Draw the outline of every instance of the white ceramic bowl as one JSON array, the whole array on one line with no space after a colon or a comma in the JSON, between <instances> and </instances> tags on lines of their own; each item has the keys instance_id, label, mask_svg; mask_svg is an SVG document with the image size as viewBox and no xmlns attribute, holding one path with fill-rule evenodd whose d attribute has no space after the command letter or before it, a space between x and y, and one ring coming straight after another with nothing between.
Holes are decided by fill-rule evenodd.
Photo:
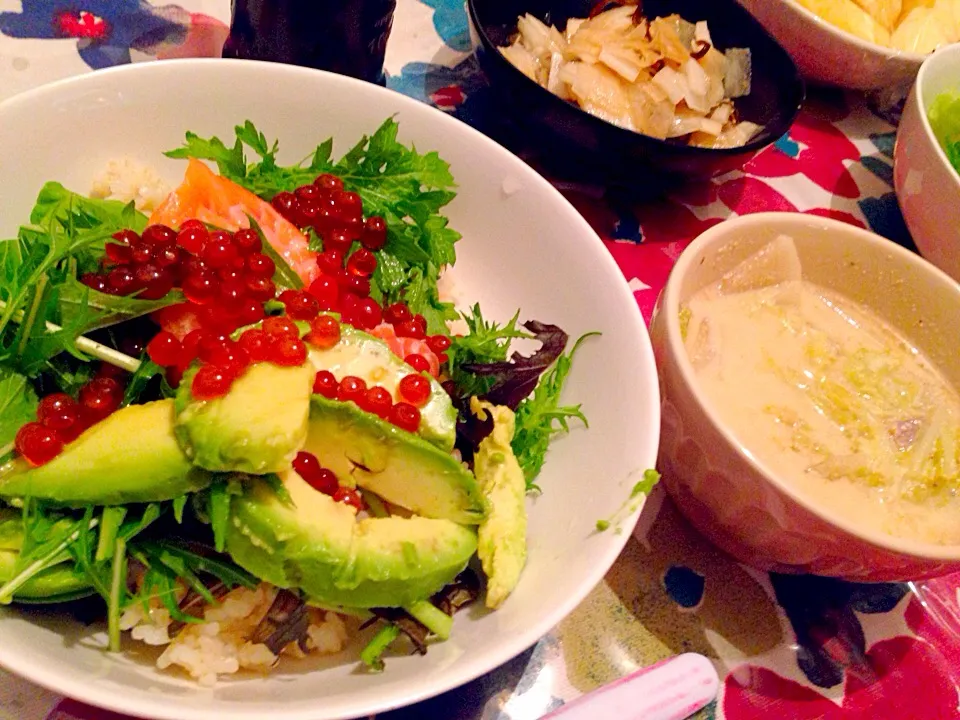
<instances>
[{"instance_id":1,"label":"white ceramic bowl","mask_svg":"<svg viewBox=\"0 0 960 720\"><path fill-rule=\"evenodd\" d=\"M620 510L638 473L655 463L659 431L659 401L654 362L646 329L628 286L594 231L559 193L521 161L484 136L440 112L399 94L348 78L290 66L215 60L153 62L99 72L51 85L8 100L0 108L0 237L11 236L27 218L38 189L51 178L82 192L108 159L128 155L154 164L168 181L177 182L185 163L164 158L160 152L181 145L185 130L231 138L234 125L248 119L281 143L281 161L297 161L327 137L335 136L337 155L394 113L400 123L400 139L423 150L436 150L450 162L460 190L447 215L463 236L455 277L465 302L479 301L489 316L506 320L520 306L523 318L557 323L573 336L596 329L604 335L584 345L569 379L567 401L582 402L591 429L577 430L554 445L539 483L544 494L530 503L529 562L516 593L492 615L476 608L458 615L451 641L432 646L427 656L391 658L383 675L358 673L355 650L333 660L287 664L268 678L227 679L214 689L202 689L180 676L162 673L131 655L110 656L103 652L104 636L66 619L10 608L0 609L0 665L44 686L99 706L134 715L173 720L316 720L364 716L429 697L477 677L529 647L569 613L602 578L620 552L636 520L635 512L624 521L621 533L595 533L595 522Z\"/></svg>"},{"instance_id":2,"label":"white ceramic bowl","mask_svg":"<svg viewBox=\"0 0 960 720\"><path fill-rule=\"evenodd\" d=\"M825 21L793 0L738 0L742 6L750 11L791 56L804 77L811 82L859 90L887 90L894 97L903 98L926 56L918 53L906 53L865 41Z\"/></svg>"},{"instance_id":3,"label":"white ceramic bowl","mask_svg":"<svg viewBox=\"0 0 960 720\"><path fill-rule=\"evenodd\" d=\"M679 310L689 297L724 274L781 234L795 239L805 279L838 292L872 309L925 353L955 387L960 387L960 364L955 329L960 326L960 286L916 254L870 232L839 221L795 213L761 213L728 220L700 235L681 255L658 302L651 330L660 377L662 401L660 464L664 484L680 511L713 542L747 564L766 570L833 576L860 582L906 581L941 575L960 568L960 545L945 546L898 538L867 529L822 506L779 476L775 465L758 461L733 435L700 390L680 334Z\"/></svg>"},{"instance_id":4,"label":"white ceramic bowl","mask_svg":"<svg viewBox=\"0 0 960 720\"><path fill-rule=\"evenodd\" d=\"M960 281L960 174L952 167L934 134L928 119L928 111L935 98L945 91L960 92L960 43L937 51L923 64L903 112L894 152L894 183L898 199L907 226L917 247L923 256L956 279Z\"/></svg>"}]
</instances>

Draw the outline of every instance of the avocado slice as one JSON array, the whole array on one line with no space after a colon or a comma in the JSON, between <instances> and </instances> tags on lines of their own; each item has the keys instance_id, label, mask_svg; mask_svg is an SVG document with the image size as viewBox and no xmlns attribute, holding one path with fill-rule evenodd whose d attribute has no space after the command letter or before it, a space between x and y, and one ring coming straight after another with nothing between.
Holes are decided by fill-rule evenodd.
<instances>
[{"instance_id":1,"label":"avocado slice","mask_svg":"<svg viewBox=\"0 0 960 720\"><path fill-rule=\"evenodd\" d=\"M473 474L450 454L439 449L425 440L349 403L314 395L311 401L309 429L304 449L315 455L323 466L333 470L343 484L354 484L379 496L385 500L424 517L446 519L462 524L475 525L485 517L486 505Z\"/></svg>"},{"instance_id":2,"label":"avocado slice","mask_svg":"<svg viewBox=\"0 0 960 720\"><path fill-rule=\"evenodd\" d=\"M339 342L330 349L320 349L310 345L309 359L317 370L329 370L339 380L348 375L362 378L369 386L376 385L386 388L396 399L398 384L404 377L417 371L396 355L386 343L373 336L347 325L341 325L341 337ZM424 374L430 380L431 394L426 404L420 408L421 422L417 434L446 452L451 452L455 444L457 412L449 396L436 379Z\"/></svg>"},{"instance_id":3,"label":"avocado slice","mask_svg":"<svg viewBox=\"0 0 960 720\"><path fill-rule=\"evenodd\" d=\"M194 399L191 390L192 379L196 372L196 366L186 373L177 392L175 431L185 453L197 466L216 472L243 472L253 474L267 474L288 468L306 439L309 404L315 372L309 363L296 367L281 367L268 363L258 363L248 367L244 374L235 381L227 394L214 400L202 401Z\"/></svg>"},{"instance_id":4,"label":"avocado slice","mask_svg":"<svg viewBox=\"0 0 960 720\"><path fill-rule=\"evenodd\" d=\"M471 402L471 411L483 420L489 414L493 421L493 431L480 443L474 458L475 473L488 503L489 513L478 528L478 555L487 578L486 606L492 609L499 608L516 586L526 562L527 550L526 538L527 522L525 477L511 446L515 431L515 415L509 408L479 401L474 397Z\"/></svg>"},{"instance_id":5,"label":"avocado slice","mask_svg":"<svg viewBox=\"0 0 960 720\"><path fill-rule=\"evenodd\" d=\"M279 474L290 499L286 504L266 482L254 480L245 484L243 494L231 499L231 519L226 534L226 549L236 563L261 579L280 587L301 589L317 603L354 608L398 607L428 598L455 579L476 551L476 533L451 521L416 517L358 518L355 509L313 489L291 469Z\"/></svg>"},{"instance_id":6,"label":"avocado slice","mask_svg":"<svg viewBox=\"0 0 960 720\"><path fill-rule=\"evenodd\" d=\"M81 573L76 572L72 563L64 563L47 569L36 575L21 586L14 595L14 602L38 604L63 602L89 596L95 592L86 577ZM13 578L17 571L17 563L23 540L23 526L20 512L0 507L0 586Z\"/></svg>"},{"instance_id":7,"label":"avocado slice","mask_svg":"<svg viewBox=\"0 0 960 720\"><path fill-rule=\"evenodd\" d=\"M131 405L121 409L87 429L50 462L33 469L19 459L0 468L0 498L30 497L70 507L155 502L173 499L208 486L213 478L210 474L192 466L174 436L174 404L172 400L161 400L141 405Z\"/></svg>"}]
</instances>

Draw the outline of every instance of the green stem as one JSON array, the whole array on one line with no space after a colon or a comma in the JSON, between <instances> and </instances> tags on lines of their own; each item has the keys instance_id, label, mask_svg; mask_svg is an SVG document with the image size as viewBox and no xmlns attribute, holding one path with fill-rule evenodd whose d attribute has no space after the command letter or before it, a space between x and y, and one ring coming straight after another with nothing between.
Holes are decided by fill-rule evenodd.
<instances>
[{"instance_id":1,"label":"green stem","mask_svg":"<svg viewBox=\"0 0 960 720\"><path fill-rule=\"evenodd\" d=\"M127 508L122 506L104 508L101 517L101 524L95 558L95 562L102 562L111 559L116 540L121 526L126 516Z\"/></svg>"},{"instance_id":2,"label":"green stem","mask_svg":"<svg viewBox=\"0 0 960 720\"><path fill-rule=\"evenodd\" d=\"M30 306L29 311L24 318L19 321L24 330L17 352L18 356L22 354L26 345L29 340L30 333L38 312L48 280L46 275L42 275L36 285L33 297L33 301Z\"/></svg>"},{"instance_id":3,"label":"green stem","mask_svg":"<svg viewBox=\"0 0 960 720\"><path fill-rule=\"evenodd\" d=\"M391 623L382 626L361 653L361 659L364 664L371 669L378 672L382 671L384 667L382 656L389 646L392 643L399 637L400 631L399 627Z\"/></svg>"},{"instance_id":4,"label":"green stem","mask_svg":"<svg viewBox=\"0 0 960 720\"><path fill-rule=\"evenodd\" d=\"M434 634L443 640L447 640L451 633L453 622L453 618L443 612L427 600L422 600L404 608L407 612L426 627Z\"/></svg>"},{"instance_id":5,"label":"green stem","mask_svg":"<svg viewBox=\"0 0 960 720\"><path fill-rule=\"evenodd\" d=\"M132 373L136 372L141 363L138 359L129 356L109 347L83 336L78 336L75 341L76 347L85 353L102 361ZM60 332L63 328L51 322L45 322L47 332L51 333ZM23 311L15 311L11 318L14 322L21 323L25 320ZM5 308L6 304L0 300L0 309Z\"/></svg>"},{"instance_id":6,"label":"green stem","mask_svg":"<svg viewBox=\"0 0 960 720\"><path fill-rule=\"evenodd\" d=\"M108 609L108 626L109 646L110 652L120 652L120 630L121 600L126 582L127 561L126 556L126 544L122 537L117 537L114 544L112 569L111 588Z\"/></svg>"},{"instance_id":7,"label":"green stem","mask_svg":"<svg viewBox=\"0 0 960 720\"><path fill-rule=\"evenodd\" d=\"M30 465L21 456L15 456L0 466L0 485L6 477L23 471L29 469Z\"/></svg>"},{"instance_id":8,"label":"green stem","mask_svg":"<svg viewBox=\"0 0 960 720\"><path fill-rule=\"evenodd\" d=\"M87 354L109 364L133 373L139 369L141 364L140 360L129 356L107 346L103 345L83 336L78 336L75 341L76 348ZM46 325L48 332L58 332L61 328L47 321Z\"/></svg>"}]
</instances>

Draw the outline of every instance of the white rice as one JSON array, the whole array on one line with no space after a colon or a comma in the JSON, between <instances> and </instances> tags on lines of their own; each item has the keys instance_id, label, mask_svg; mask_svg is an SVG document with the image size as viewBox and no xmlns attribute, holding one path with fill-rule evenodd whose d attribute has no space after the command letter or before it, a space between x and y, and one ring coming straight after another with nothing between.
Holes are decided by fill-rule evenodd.
<instances>
[{"instance_id":1,"label":"white rice","mask_svg":"<svg viewBox=\"0 0 960 720\"><path fill-rule=\"evenodd\" d=\"M153 167L138 162L128 157L108 161L105 169L95 178L90 195L95 198L120 200L125 203L134 202L137 209L148 213L156 208L172 190L160 177Z\"/></svg>"},{"instance_id":2,"label":"white rice","mask_svg":"<svg viewBox=\"0 0 960 720\"><path fill-rule=\"evenodd\" d=\"M121 620L121 629L130 631L132 638L149 645L167 646L157 661L157 667L163 670L176 666L182 669L203 686L214 686L220 676L235 674L242 670L268 672L276 666L279 659L266 645L251 643L249 639L269 610L277 594L277 588L262 582L255 590L238 588L225 595L217 606L207 606L204 612L205 622L186 624L171 642L168 632L171 617L158 598L151 600L148 612L140 603L126 610ZM294 642L280 652L284 655L303 658L307 654L332 654L342 651L349 638L348 628L339 614L309 607L310 622L307 633L306 653Z\"/></svg>"}]
</instances>

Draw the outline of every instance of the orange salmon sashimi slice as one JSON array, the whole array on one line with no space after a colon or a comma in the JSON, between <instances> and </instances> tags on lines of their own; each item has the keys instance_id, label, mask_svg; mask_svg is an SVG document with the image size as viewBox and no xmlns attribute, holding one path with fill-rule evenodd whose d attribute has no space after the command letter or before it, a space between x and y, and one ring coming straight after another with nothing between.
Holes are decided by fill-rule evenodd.
<instances>
[{"instance_id":1,"label":"orange salmon sashimi slice","mask_svg":"<svg viewBox=\"0 0 960 720\"><path fill-rule=\"evenodd\" d=\"M278 213L271 205L248 190L225 178L216 174L200 161L190 158L183 182L155 209L149 219L149 224L163 224L177 229L187 219L197 219L203 222L232 232L250 226L248 216L253 217L271 246L301 279L306 287L321 273L316 261L317 253L309 249L308 239L291 223Z\"/></svg>"}]
</instances>

